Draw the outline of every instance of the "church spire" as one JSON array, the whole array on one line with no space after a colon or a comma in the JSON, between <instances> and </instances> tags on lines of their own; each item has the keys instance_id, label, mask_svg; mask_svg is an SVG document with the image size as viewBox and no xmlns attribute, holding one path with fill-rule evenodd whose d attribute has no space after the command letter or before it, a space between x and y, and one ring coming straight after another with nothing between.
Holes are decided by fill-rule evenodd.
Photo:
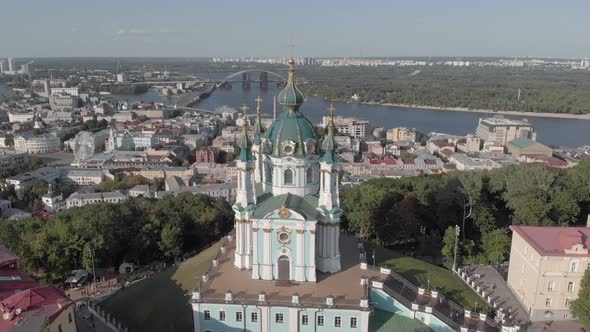
<instances>
[{"instance_id":1,"label":"church spire","mask_svg":"<svg viewBox=\"0 0 590 332\"><path fill-rule=\"evenodd\" d=\"M335 139L335 132L334 115L335 107L330 103L329 112L329 119L327 128L327 132L322 142L322 146L321 147L324 152L322 159L325 163L332 164L337 161L336 153L336 149L337 145Z\"/></svg>"},{"instance_id":2,"label":"church spire","mask_svg":"<svg viewBox=\"0 0 590 332\"><path fill-rule=\"evenodd\" d=\"M255 100L257 103L256 113L256 117L253 129L254 137L254 145L260 145L261 141L261 137L264 131L264 128L261 122L261 104L262 100L259 95Z\"/></svg>"},{"instance_id":3,"label":"church spire","mask_svg":"<svg viewBox=\"0 0 590 332\"><path fill-rule=\"evenodd\" d=\"M248 132L247 125L248 127L247 110L250 108L244 104L241 108L243 112L243 117L242 132L241 136L238 141L238 147L240 148L240 152L236 159L236 160L245 161L254 160L253 156L251 152L252 142L248 136Z\"/></svg>"},{"instance_id":4,"label":"church spire","mask_svg":"<svg viewBox=\"0 0 590 332\"><path fill-rule=\"evenodd\" d=\"M298 89L295 83L295 60L292 58L288 60L289 68L287 83L284 89L280 92L278 96L278 100L280 104L288 109L297 111L304 101L304 96L302 92Z\"/></svg>"}]
</instances>

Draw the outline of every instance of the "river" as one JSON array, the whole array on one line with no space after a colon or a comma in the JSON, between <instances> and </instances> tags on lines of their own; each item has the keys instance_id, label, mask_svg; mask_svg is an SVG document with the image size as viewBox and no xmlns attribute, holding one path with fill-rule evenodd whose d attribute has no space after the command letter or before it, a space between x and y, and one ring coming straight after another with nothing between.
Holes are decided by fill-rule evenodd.
<instances>
[{"instance_id":1,"label":"river","mask_svg":"<svg viewBox=\"0 0 590 332\"><path fill-rule=\"evenodd\" d=\"M441 132L459 135L474 133L478 123L478 119L486 114L477 113L423 109L361 104L335 103L336 115L351 116L370 121L374 125L390 128L401 126L415 128L424 133L435 132ZM537 133L537 140L547 145L575 147L590 143L590 120L528 117L528 121L534 126ZM218 89L209 97L200 101L197 107L212 110L218 107L226 105L237 109L244 103L251 107L250 113L255 111L255 98L260 95L263 100L262 105L262 113L272 116L273 103L272 99L281 90L273 83L269 81L269 89L260 89L257 83L252 83L252 87L248 90L243 90L239 84L234 84L231 90ZM307 97L301 111L314 123L320 122L323 115L327 114L329 102L317 97ZM112 96L119 100L154 102L162 102L169 105L175 105L175 98L169 98L161 97L157 91L151 90L145 93L137 95L124 95ZM0 85L0 95L13 92L5 86ZM522 116L506 116L507 118L522 119ZM280 104L277 109L280 113Z\"/></svg>"}]
</instances>

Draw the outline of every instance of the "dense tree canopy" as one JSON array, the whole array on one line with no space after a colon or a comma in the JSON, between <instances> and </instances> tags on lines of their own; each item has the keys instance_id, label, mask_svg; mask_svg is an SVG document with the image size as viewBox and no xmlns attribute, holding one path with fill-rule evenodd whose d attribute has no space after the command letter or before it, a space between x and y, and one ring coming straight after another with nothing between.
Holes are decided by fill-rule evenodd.
<instances>
[{"instance_id":1,"label":"dense tree canopy","mask_svg":"<svg viewBox=\"0 0 590 332\"><path fill-rule=\"evenodd\" d=\"M317 95L330 100L350 101L352 95L356 94L361 102L387 103L444 107L461 107L507 111L570 113L578 114L590 112L590 96L587 92L590 82L590 78L585 71L566 71L561 69L524 67L518 68L480 67L474 66L461 68L446 66L409 66L405 67L383 66L374 67L360 66L349 67L325 67L301 68L300 76L305 78L309 83L300 86L306 94Z\"/></svg>"},{"instance_id":2,"label":"dense tree canopy","mask_svg":"<svg viewBox=\"0 0 590 332\"><path fill-rule=\"evenodd\" d=\"M44 280L61 281L71 270L83 267L89 269L91 265L90 251L94 249L96 266L105 267L115 267L123 261L145 264L157 259L176 259L186 253L200 248L228 232L233 226L233 213L229 204L224 200L204 195L194 195L186 193L178 196L170 196L160 200L145 198L132 199L120 204L99 204L70 209L60 212L53 218L45 220L37 219L28 219L17 221L0 221L0 241L21 257L24 270Z\"/></svg>"},{"instance_id":3,"label":"dense tree canopy","mask_svg":"<svg viewBox=\"0 0 590 332\"><path fill-rule=\"evenodd\" d=\"M426 228L428 233L443 235L450 226L458 225L462 228L460 249L467 255L482 262L500 261L506 257L510 243L507 228L511 224L534 225L572 225L582 220L590 198L590 191L583 186L589 185L590 160L581 162L578 166L566 171L546 168L541 165L528 165L514 166L488 171L454 173L443 175L433 175L396 179L373 179L342 193L342 204L345 211L346 226L350 231L357 232L364 238L388 246L396 246L418 241L420 228ZM450 257L448 251L445 256Z\"/></svg>"}]
</instances>

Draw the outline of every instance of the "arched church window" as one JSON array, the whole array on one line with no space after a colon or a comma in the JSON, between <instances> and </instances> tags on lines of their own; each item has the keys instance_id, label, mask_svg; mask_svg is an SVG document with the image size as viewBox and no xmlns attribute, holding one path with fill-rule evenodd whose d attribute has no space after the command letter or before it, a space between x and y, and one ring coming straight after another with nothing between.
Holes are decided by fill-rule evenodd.
<instances>
[{"instance_id":1,"label":"arched church window","mask_svg":"<svg viewBox=\"0 0 590 332\"><path fill-rule=\"evenodd\" d=\"M308 184L313 182L313 172L312 167L308 167L306 173L306 181Z\"/></svg>"},{"instance_id":2,"label":"arched church window","mask_svg":"<svg viewBox=\"0 0 590 332\"><path fill-rule=\"evenodd\" d=\"M284 184L287 185L293 185L294 183L294 171L291 169L286 169L284 173Z\"/></svg>"},{"instance_id":3,"label":"arched church window","mask_svg":"<svg viewBox=\"0 0 590 332\"><path fill-rule=\"evenodd\" d=\"M265 181L269 183L272 183L273 181L272 166L267 163L266 165L265 163Z\"/></svg>"}]
</instances>

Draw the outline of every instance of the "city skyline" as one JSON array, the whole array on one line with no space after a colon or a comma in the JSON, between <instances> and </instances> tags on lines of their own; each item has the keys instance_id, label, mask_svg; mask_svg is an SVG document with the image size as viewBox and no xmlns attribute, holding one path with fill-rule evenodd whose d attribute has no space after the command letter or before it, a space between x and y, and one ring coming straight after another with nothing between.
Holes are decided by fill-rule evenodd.
<instances>
[{"instance_id":1,"label":"city skyline","mask_svg":"<svg viewBox=\"0 0 590 332\"><path fill-rule=\"evenodd\" d=\"M238 57L287 56L291 53L284 41L293 39L296 45L294 55L314 57L457 56L483 56L585 58L590 56L590 44L581 42L581 36L590 26L584 15L590 8L590 4L580 1L569 1L558 3L539 1L477 3L461 0L441 3L431 0L386 2L325 1L319 4L308 1L280 4L266 0L249 2L223 1L213 3L198 3L181 0L165 3L154 1L127 1L122 3L111 0L83 4L69 0L57 0L50 3L32 0L19 1L9 0L3 6L9 13L0 22L0 42L4 47L1 56L14 57L84 57L88 56L143 57ZM305 21L300 22L298 16L305 16Z\"/></svg>"}]
</instances>

